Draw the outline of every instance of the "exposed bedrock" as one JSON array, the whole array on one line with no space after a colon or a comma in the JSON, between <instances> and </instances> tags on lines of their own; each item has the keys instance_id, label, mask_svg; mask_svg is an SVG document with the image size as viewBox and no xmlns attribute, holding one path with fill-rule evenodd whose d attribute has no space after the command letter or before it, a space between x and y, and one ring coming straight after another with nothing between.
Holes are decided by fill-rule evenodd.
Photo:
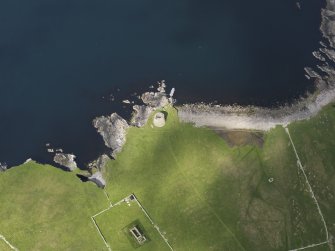
<instances>
[{"instance_id":1,"label":"exposed bedrock","mask_svg":"<svg viewBox=\"0 0 335 251\"><path fill-rule=\"evenodd\" d=\"M109 116L104 116L98 117L93 120L93 124L94 126L103 138L105 145L111 149L112 149L112 157L116 158L116 154L120 152L122 148L126 141L126 136L127 130L129 126L126 120L125 120L117 114L115 113L114 113Z\"/></svg>"},{"instance_id":2,"label":"exposed bedrock","mask_svg":"<svg viewBox=\"0 0 335 251\"><path fill-rule=\"evenodd\" d=\"M141 99L145 105L134 105L133 108L134 110L133 115L131 121L131 125L135 126L140 127L144 126L147 122L151 114L154 110L162 108L171 103L173 103L173 99L172 97L175 91L173 87L170 93L169 98L165 91L166 87L167 87L164 80L160 81L162 82L158 82L158 89L157 87L158 92L146 92L141 95Z\"/></svg>"},{"instance_id":3,"label":"exposed bedrock","mask_svg":"<svg viewBox=\"0 0 335 251\"><path fill-rule=\"evenodd\" d=\"M92 176L88 177L88 180L95 183L98 187L104 188L106 184L106 182L104 178L102 173L100 171L96 171L98 172L95 172Z\"/></svg>"},{"instance_id":4,"label":"exposed bedrock","mask_svg":"<svg viewBox=\"0 0 335 251\"><path fill-rule=\"evenodd\" d=\"M0 172L6 171L7 170L7 166L6 163L1 163L0 161Z\"/></svg>"},{"instance_id":5,"label":"exposed bedrock","mask_svg":"<svg viewBox=\"0 0 335 251\"><path fill-rule=\"evenodd\" d=\"M95 168L96 169L99 171L103 172L105 171L105 167L107 163L110 159L107 154L103 154L100 156L95 160L90 163L89 164L88 166L91 170Z\"/></svg>"},{"instance_id":6,"label":"exposed bedrock","mask_svg":"<svg viewBox=\"0 0 335 251\"><path fill-rule=\"evenodd\" d=\"M144 92L146 93L142 94L141 98L144 104L145 104L154 108L161 108L169 104L169 100L165 92Z\"/></svg>"},{"instance_id":7,"label":"exposed bedrock","mask_svg":"<svg viewBox=\"0 0 335 251\"><path fill-rule=\"evenodd\" d=\"M72 171L76 169L77 167L77 163L75 161L76 156L72 154L56 153L53 160L54 160L54 162L66 168L68 169L66 170Z\"/></svg>"},{"instance_id":8,"label":"exposed bedrock","mask_svg":"<svg viewBox=\"0 0 335 251\"><path fill-rule=\"evenodd\" d=\"M334 49L335 45L335 1L333 0L327 0L326 8L321 10L322 19L321 28L320 28L322 32L324 37L328 40L332 48L333 47Z\"/></svg>"},{"instance_id":9,"label":"exposed bedrock","mask_svg":"<svg viewBox=\"0 0 335 251\"><path fill-rule=\"evenodd\" d=\"M154 110L155 109L150 106L144 105L134 105L133 108L134 111L132 117L131 121L131 125L139 127L143 127L147 122L151 114Z\"/></svg>"}]
</instances>

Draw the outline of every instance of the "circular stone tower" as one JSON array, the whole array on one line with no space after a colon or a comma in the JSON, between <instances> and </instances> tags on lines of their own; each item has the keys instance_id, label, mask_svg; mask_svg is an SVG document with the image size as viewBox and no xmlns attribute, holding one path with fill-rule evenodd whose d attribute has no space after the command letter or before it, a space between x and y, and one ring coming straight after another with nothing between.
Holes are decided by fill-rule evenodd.
<instances>
[{"instance_id":1,"label":"circular stone tower","mask_svg":"<svg viewBox=\"0 0 335 251\"><path fill-rule=\"evenodd\" d=\"M162 127L164 126L166 121L165 122L165 117L164 113L160 112L156 113L154 116L153 123L155 127Z\"/></svg>"}]
</instances>

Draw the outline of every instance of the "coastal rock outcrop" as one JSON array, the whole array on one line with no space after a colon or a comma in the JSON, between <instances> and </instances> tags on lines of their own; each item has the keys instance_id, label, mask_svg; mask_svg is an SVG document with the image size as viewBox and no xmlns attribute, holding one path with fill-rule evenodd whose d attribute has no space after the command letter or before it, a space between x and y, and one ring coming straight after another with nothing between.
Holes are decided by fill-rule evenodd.
<instances>
[{"instance_id":1,"label":"coastal rock outcrop","mask_svg":"<svg viewBox=\"0 0 335 251\"><path fill-rule=\"evenodd\" d=\"M77 163L75 161L76 156L72 154L56 153L53 159L55 163L56 163L62 166L67 168L67 170L72 171L76 169L77 167Z\"/></svg>"},{"instance_id":2,"label":"coastal rock outcrop","mask_svg":"<svg viewBox=\"0 0 335 251\"><path fill-rule=\"evenodd\" d=\"M134 111L133 116L131 122L131 124L135 126L140 127L144 126L147 122L152 112L158 109L162 108L168 105L169 104L173 104L174 101L172 97L174 95L175 89L176 88L172 88L169 96L166 94L165 90L167 86L166 85L164 80L158 82L158 86L157 91L159 92L146 92L141 95L141 98L142 102L146 105L134 105L133 107Z\"/></svg>"},{"instance_id":3,"label":"coastal rock outcrop","mask_svg":"<svg viewBox=\"0 0 335 251\"><path fill-rule=\"evenodd\" d=\"M85 179L85 181L90 181L96 184L97 186L102 188L105 187L106 183L105 179L104 178L105 170L106 172L105 168L108 161L111 160L106 154L103 154L100 156L95 160L90 163L89 164L88 166L90 175L84 175L80 176L82 180Z\"/></svg>"},{"instance_id":4,"label":"coastal rock outcrop","mask_svg":"<svg viewBox=\"0 0 335 251\"><path fill-rule=\"evenodd\" d=\"M154 110L151 106L143 105L134 105L133 108L134 111L133 114L131 121L131 125L139 127L143 127L147 122L151 114Z\"/></svg>"},{"instance_id":5,"label":"coastal rock outcrop","mask_svg":"<svg viewBox=\"0 0 335 251\"><path fill-rule=\"evenodd\" d=\"M169 104L169 100L165 92L144 92L146 93L142 94L141 98L144 104L145 104L154 108L161 108Z\"/></svg>"},{"instance_id":6,"label":"coastal rock outcrop","mask_svg":"<svg viewBox=\"0 0 335 251\"><path fill-rule=\"evenodd\" d=\"M5 163L1 163L0 161L0 172L6 171L7 169L7 164Z\"/></svg>"},{"instance_id":7,"label":"coastal rock outcrop","mask_svg":"<svg viewBox=\"0 0 335 251\"><path fill-rule=\"evenodd\" d=\"M107 163L110 159L107 154L103 154L100 156L95 160L90 163L89 162L88 168L92 170L93 169L97 169L99 171L103 172L105 171L105 167Z\"/></svg>"},{"instance_id":8,"label":"coastal rock outcrop","mask_svg":"<svg viewBox=\"0 0 335 251\"><path fill-rule=\"evenodd\" d=\"M100 171L96 171L98 172L95 172L92 176L88 177L88 180L95 183L98 187L104 188L106 184L106 182L104 178L102 173Z\"/></svg>"},{"instance_id":9,"label":"coastal rock outcrop","mask_svg":"<svg viewBox=\"0 0 335 251\"><path fill-rule=\"evenodd\" d=\"M126 136L127 130L129 127L127 121L122 118L122 117L115 113L114 113L109 116L104 116L98 117L93 120L93 124L94 126L103 138L105 144L108 148L112 149L112 157L116 158L116 154L120 152L122 148L126 141Z\"/></svg>"},{"instance_id":10,"label":"coastal rock outcrop","mask_svg":"<svg viewBox=\"0 0 335 251\"><path fill-rule=\"evenodd\" d=\"M321 30L323 34L324 37L327 38L332 48L333 47L334 49L335 45L335 2L332 0L327 0L326 8L322 10L321 15L322 13L322 19Z\"/></svg>"}]
</instances>

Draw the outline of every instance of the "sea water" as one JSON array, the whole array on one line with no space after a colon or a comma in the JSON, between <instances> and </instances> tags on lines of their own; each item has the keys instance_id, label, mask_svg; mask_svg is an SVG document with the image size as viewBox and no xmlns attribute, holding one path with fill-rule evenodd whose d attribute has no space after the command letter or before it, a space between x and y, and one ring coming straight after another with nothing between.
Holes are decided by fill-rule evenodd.
<instances>
[{"instance_id":1,"label":"sea water","mask_svg":"<svg viewBox=\"0 0 335 251\"><path fill-rule=\"evenodd\" d=\"M321 19L320 12L325 0L309 0L299 1L300 9L295 0L264 0L254 1L210 0L172 0L168 1L146 0L102 0L98 1L78 0L5 0L0 2L0 159L13 166L30 157L42 162L49 162L52 156L46 152L46 143L77 155L80 163L85 164L106 150L100 137L90 123L94 117L116 112L128 118L130 113L130 106L120 104L123 99L134 99L131 94L140 93L159 80L165 79L169 87L176 87L175 95L179 104L189 102L208 102L248 104L272 106L291 101L313 88L313 82L304 78L304 66L315 66L316 60L311 53L318 49L321 36L319 29Z\"/></svg>"}]
</instances>

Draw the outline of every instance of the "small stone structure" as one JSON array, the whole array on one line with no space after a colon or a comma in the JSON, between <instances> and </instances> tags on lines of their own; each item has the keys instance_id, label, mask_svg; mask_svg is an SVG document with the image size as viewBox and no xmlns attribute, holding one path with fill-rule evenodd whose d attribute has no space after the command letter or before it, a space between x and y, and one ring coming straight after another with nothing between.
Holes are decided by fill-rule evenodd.
<instances>
[{"instance_id":1,"label":"small stone structure","mask_svg":"<svg viewBox=\"0 0 335 251\"><path fill-rule=\"evenodd\" d=\"M135 226L133 227L129 230L130 232L140 245L141 245L147 240L146 238L140 231L137 227L138 226Z\"/></svg>"},{"instance_id":2,"label":"small stone structure","mask_svg":"<svg viewBox=\"0 0 335 251\"><path fill-rule=\"evenodd\" d=\"M160 112L159 112L155 114L154 117L153 122L154 126L159 127L163 127L165 124L165 117L164 113Z\"/></svg>"}]
</instances>

